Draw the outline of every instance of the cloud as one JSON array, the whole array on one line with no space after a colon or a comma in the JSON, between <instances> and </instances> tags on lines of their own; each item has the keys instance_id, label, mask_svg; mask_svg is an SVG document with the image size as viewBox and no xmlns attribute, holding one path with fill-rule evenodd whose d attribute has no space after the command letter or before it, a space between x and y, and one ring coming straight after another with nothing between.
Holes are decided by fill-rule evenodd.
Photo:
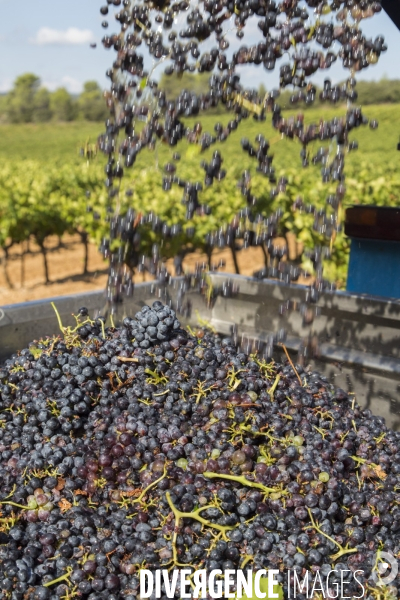
<instances>
[{"instance_id":1,"label":"cloud","mask_svg":"<svg viewBox=\"0 0 400 600\"><path fill-rule=\"evenodd\" d=\"M9 91L11 90L13 86L13 82L11 78L5 78L0 80L0 93L4 93Z\"/></svg>"},{"instance_id":2,"label":"cloud","mask_svg":"<svg viewBox=\"0 0 400 600\"><path fill-rule=\"evenodd\" d=\"M53 91L61 87L65 87L69 92L73 94L77 94L81 92L83 88L83 84L79 80L67 75L56 81L54 80L48 80L42 82L42 86L47 88L49 91Z\"/></svg>"},{"instance_id":3,"label":"cloud","mask_svg":"<svg viewBox=\"0 0 400 600\"><path fill-rule=\"evenodd\" d=\"M40 45L84 45L94 41L94 36L91 30L85 29L80 29L72 27L65 30L65 31L43 27L38 30L35 37L29 40L31 44Z\"/></svg>"},{"instance_id":4,"label":"cloud","mask_svg":"<svg viewBox=\"0 0 400 600\"><path fill-rule=\"evenodd\" d=\"M63 85L72 93L79 93L82 91L83 87L83 83L74 78L69 76L64 76L61 81L62 81L62 85Z\"/></svg>"}]
</instances>

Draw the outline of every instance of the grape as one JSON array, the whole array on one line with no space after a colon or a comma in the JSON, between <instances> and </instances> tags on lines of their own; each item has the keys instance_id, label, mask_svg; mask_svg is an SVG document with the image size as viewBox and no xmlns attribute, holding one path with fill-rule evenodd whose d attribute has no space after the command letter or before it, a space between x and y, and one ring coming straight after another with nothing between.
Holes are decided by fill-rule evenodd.
<instances>
[{"instance_id":1,"label":"grape","mask_svg":"<svg viewBox=\"0 0 400 600\"><path fill-rule=\"evenodd\" d=\"M178 529L177 550L196 568L205 563L205 568L238 568L245 547L257 569L274 562L286 570L295 566L324 570L333 553L332 538L344 549L345 542L368 562L377 550L370 542L380 529L389 550L399 544L397 504L398 468L396 457L399 434L388 430L381 419L362 409L342 390L336 389L317 373L308 373L308 383L300 382L291 364L271 364L272 374L264 376L256 360L234 346L233 341L204 331L197 340L183 329L170 309L157 300L151 308L146 306L118 327L105 328L105 337L100 337L98 322L91 322L88 336L81 337L78 346L69 348L58 338L36 359L27 348L21 352L26 367L14 388L2 389L2 402L14 407L30 405L28 420L21 430L17 414L6 411L8 427L0 432L2 446L1 463L6 510L8 493L23 506L16 506L4 553L37 563L36 592L71 569L70 580L84 597L107 591L119 598L137 586L137 566L146 560L149 568L171 563L170 530L159 526L174 519L170 503L187 515L189 529ZM80 429L65 431L65 424L76 419L73 410L68 417L47 415L58 422L52 438L46 438L47 421L29 419L43 411L45 377L32 392L25 387L33 369L43 374L51 357L52 367L84 365L95 358L106 366L103 378L93 373L92 399L85 392L86 381L79 382L69 369L51 388L57 404L74 406L87 401ZM227 542L212 543L213 523L228 527ZM141 330L148 336L149 349L133 344L132 332ZM352 564L353 552L341 554L335 568L346 569ZM228 373L231 364L242 365L233 392ZM166 340L153 339L152 328L164 323ZM295 401L299 418L285 421L277 417L290 411ZM4 366L6 378L20 358L16 354ZM195 507L208 505L197 529ZM324 421L323 409L336 413L335 424ZM62 466L62 475L46 473L52 463ZM270 398L271 380L279 375L280 386ZM114 365L124 386L115 391ZM349 417L357 429L345 436ZM225 374L217 388L213 385L221 368ZM198 398L196 390L204 384L208 390ZM359 473L368 465L368 478L360 479ZM246 424L249 417L256 426L249 431ZM258 436L259 430L272 432L266 436ZM346 591L357 595L352 583ZM40 455L43 474L36 466ZM78 555L83 544L88 553ZM159 367L167 359L168 370ZM183 396L180 389L183 384L188 386ZM352 456L364 456L360 464ZM246 376L251 371L257 384ZM31 437L32 426L39 444ZM10 570L5 560L0 568ZM19 456L24 453L23 471ZM17 551L11 540L19 541Z\"/></svg>"},{"instance_id":2,"label":"grape","mask_svg":"<svg viewBox=\"0 0 400 600\"><path fill-rule=\"evenodd\" d=\"M302 167L317 166L325 183L336 182L336 192L327 196L325 211L317 211L313 206L305 206L301 197L296 199L293 210L304 210L315 216L313 228L324 240L324 246L314 248L310 254L315 276L305 303L282 307L281 312L299 309L305 325L311 325L317 313L313 306L318 302L320 292L335 289L323 276L323 266L340 226L338 215L345 191L345 156L358 148L357 142L349 139L352 129L369 123L357 102L355 74L378 61L386 46L383 36L368 40L359 24L380 11L380 5L370 0L355 3L351 0L331 5L280 1L266 7L258 1L237 6L225 0L215 4L207 2L192 5L186 2L170 5L165 2L125 2L115 16L121 34L105 35L103 45L116 51L117 56L107 74L110 79L110 90L106 94L110 115L105 124L105 132L99 136L98 145L107 158L105 170L107 192L110 199L110 234L102 241L101 251L110 264L107 292L109 308L113 313L124 297L134 294L132 277L135 272L147 272L155 279L154 292L166 299L171 276L163 263L162 249L167 240L180 249L174 261L176 274L183 275L183 258L199 243L198 226L212 211L202 200L205 189L232 175L224 166L221 144L251 116L261 125L269 117L279 136L299 141ZM266 215L260 210L259 200L252 189L252 173L244 170L237 184L246 204L230 223L224 223L200 240L209 257L208 268L212 268L211 255L215 248L229 247L238 273L237 250L260 245L265 255L265 267L254 274L259 278L268 277L291 283L304 274L288 260L288 249L275 247L282 211ZM153 213L137 215L132 207L121 215L118 197L122 177L134 166L138 155L146 149L154 150L160 144L171 148L170 158L163 167L162 187L166 194L176 186L182 189L188 227L163 222ZM280 91L289 85L293 87L291 104L313 104L318 92L311 78L318 71L328 69L337 60L350 72L346 81L337 85L327 77L319 96L324 102L349 104L346 114L307 125L303 113L287 118L278 102ZM240 140L243 151L256 160L256 171L267 178L271 199L286 193L289 183L286 177L277 178L268 141L260 130L253 143L245 136ZM179 77L185 73L209 73L209 83L198 93L182 88L175 97L151 78L157 67L162 67L166 76ZM279 67L280 89L271 90L262 97L253 89L245 87L241 80L241 70L255 65L270 71ZM205 268L199 266L184 278L178 293L176 309L183 313L190 309L184 295L192 286L205 295ZM185 140L197 155L204 172L203 182L180 176L184 161L177 149ZM226 111L229 120L217 119L211 133L203 129L201 115L217 107ZM239 290L231 280L206 295L208 304L212 304L217 296L231 297ZM318 352L318 339L309 335L300 348L300 361ZM251 29L249 42L228 54L230 31L240 39ZM141 241L156 234L157 241L151 252L144 253ZM335 153L322 146L313 156L310 150L317 142L336 144ZM139 331L135 340L147 349L149 340ZM183 20L180 32L170 30L176 18ZM153 62L152 72L146 72L146 54ZM211 159L202 160L200 155L212 148ZM251 27L253 18L257 19L258 36ZM99 9L103 16L108 13L108 5ZM265 347L266 356L270 356L272 344ZM322 17L333 12L330 23ZM378 123L371 119L370 128L375 129ZM144 121L143 127L137 128L138 121Z\"/></svg>"},{"instance_id":3,"label":"grape","mask_svg":"<svg viewBox=\"0 0 400 600\"><path fill-rule=\"evenodd\" d=\"M179 324L177 313L190 313L185 294L193 286L212 304L218 295L230 297L239 290L232 280L211 291L205 279L214 248L229 247L238 273L237 247L261 246L267 261L258 275L289 283L298 279L301 271L287 260L290 249L275 244L283 211L263 215L253 190L251 170L243 171L237 184L245 204L230 223L222 223L202 240L210 258L208 265L197 265L193 273L184 273L182 260L211 209L203 200L206 188L231 175L230 165L225 165L221 145L252 116L261 126L255 141L242 136L241 146L265 180L271 199L290 191L288 179L275 173L269 141L262 135L262 123L269 117L278 135L300 143L302 167L320 169L323 183L334 183L336 190L328 195L325 210L318 210L296 197L294 208L312 215L314 231L323 236L326 246L312 248L308 255L316 276L304 302L296 305L306 325L313 324L320 293L333 288L323 277L323 265L339 226L338 213L345 194L345 156L358 146L348 138L354 129L370 123L356 102L354 73L376 63L386 48L382 35L368 41L358 24L380 10L378 2L348 0L331 6L314 2L240 3L205 1L201 4L110 0L99 10L104 17L113 4L120 34L106 32L102 44L117 53L109 71L110 89L105 98L111 113L97 144L106 157L105 184L108 200L109 236L101 241L101 251L108 262L107 307L112 315L124 298L134 293L132 274L148 272L155 280L154 293L166 300L171 277L163 262L163 249L168 243L182 248L174 263L181 276L175 308L158 300L115 327L106 327L104 318L90 320L85 306L79 310L80 325L73 340L57 338L12 356L1 369L0 406L4 425L0 429L0 470L2 506L0 560L1 596L18 598L27 593L38 600L77 594L84 598L132 599L138 596L138 569L188 564L196 568L239 569L245 555L254 570L275 565L282 572L293 567L325 571L331 564L350 573L362 562L368 580L378 549L399 553L400 543L398 434L316 373L305 373L301 365L271 363L266 371L249 353L251 341L243 339L243 353L234 327L231 338L222 339L206 330L195 338ZM164 223L155 213L137 214L132 206L121 215L118 196L122 180L145 149L153 151L161 144L170 149L170 159L160 168L164 193L180 188L188 223L184 230L171 219ZM320 99L334 104L348 102L346 115L308 125L303 114L287 118L277 101L281 90L271 90L263 97L241 85L240 70L249 66L279 70L280 89L292 86L291 104L313 104L317 93L311 77L320 69L327 69L337 60L351 73L343 85L325 80ZM169 97L145 69L145 53L172 78L188 72L209 73L209 84L199 94L182 89L176 98ZM240 40L245 36L256 16L260 38L228 54L230 28ZM198 154L204 174L199 182L184 171L183 147ZM229 114L229 120L218 118L211 133L202 129L201 115L219 106ZM274 343L285 341L285 330L280 330L265 344L264 355L270 357ZM318 350L314 336L306 338L299 356L307 357ZM332 154L323 145L313 156L309 149L326 141L337 146ZM360 596L353 579L342 592L348 596ZM144 255L142 239L159 240ZM180 33L170 30L178 17L184 21ZM185 513L185 522L177 523L175 509ZM328 9L335 13L336 20L323 21ZM290 300L280 312L295 309ZM287 583L282 575L284 597L288 597ZM213 535L223 526L226 536Z\"/></svg>"},{"instance_id":4,"label":"grape","mask_svg":"<svg viewBox=\"0 0 400 600\"><path fill-rule=\"evenodd\" d=\"M0 370L5 381L23 361L15 387L3 386L0 391L6 428L0 428L0 462L2 517L0 576L3 590L19 594L17 573L34 571L31 598L50 598L54 593L71 594L75 585L84 599L92 600L92 594L106 594L118 600L138 594L138 570L145 560L149 570L173 566L171 536L176 525L172 506L186 515L184 522L178 525L175 547L179 560L196 568L239 568L246 553L254 570L276 565L285 576L288 569L300 568L350 570L361 556L366 578L370 576L378 548L395 553L400 544L398 432L390 431L380 418L359 407L352 396L328 383L322 375L310 371L301 383L290 363L271 363L264 372L259 359L236 348L232 338L222 338L204 329L195 337L183 328L168 307L157 301L120 325L102 329L98 321L90 321L86 335L77 334L73 345L56 336L35 357L27 347L7 360ZM68 367L95 363L93 359L105 366L104 373L81 380ZM45 376L32 380L33 371L43 375L50 366L63 369L63 375L50 383ZM135 344L132 332L141 329L149 344L147 349ZM151 328L167 322L164 340L154 339ZM344 595L358 595L360 591L354 579L345 584ZM36 419L44 410L56 424L49 438L47 420ZM226 540L214 535L216 526L226 528ZM83 401L88 409L79 417L74 407ZM63 416L58 406L71 406L70 415ZM287 580L282 578L284 599L288 597ZM327 411L335 415L334 423L325 416ZM79 418L79 428L67 428ZM278 376L279 386L269 393ZM215 379L222 368L225 377ZM50 394L55 404L46 403ZM392 583L399 590L399 578Z\"/></svg>"},{"instance_id":5,"label":"grape","mask_svg":"<svg viewBox=\"0 0 400 600\"><path fill-rule=\"evenodd\" d=\"M293 438L293 442L295 446L302 446L304 443L304 438L300 436L296 436Z\"/></svg>"}]
</instances>

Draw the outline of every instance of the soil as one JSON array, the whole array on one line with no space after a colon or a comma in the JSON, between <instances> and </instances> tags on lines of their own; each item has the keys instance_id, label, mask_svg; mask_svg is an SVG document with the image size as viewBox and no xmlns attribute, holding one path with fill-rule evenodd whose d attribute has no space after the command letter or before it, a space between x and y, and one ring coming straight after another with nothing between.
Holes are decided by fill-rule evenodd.
<instances>
[{"instance_id":1,"label":"soil","mask_svg":"<svg viewBox=\"0 0 400 600\"><path fill-rule=\"evenodd\" d=\"M0 272L0 306L10 304L74 294L104 289L107 281L107 264L103 259L98 250L96 245L90 243L89 252L88 273L83 276L84 249L78 236L64 236L61 241L57 237L49 238L46 243L50 283L46 285L44 271L43 257L38 246L31 240L28 253L26 246L16 245L10 249L7 265L7 275L13 287L8 286L4 268L4 256L1 261ZM264 257L260 248L251 247L237 252L237 258L241 275L251 276L255 270L263 268L264 264ZM212 259L214 264L218 264L221 260L225 262L225 266L219 271L234 273L235 269L230 249L214 250ZM195 263L206 262L206 255L197 252L187 256L184 261L184 269L193 270ZM135 276L135 282L147 281L150 277L144 277L141 273ZM171 273L175 273L172 260L167 262L167 266ZM276 238L275 243L281 245L288 241L283 238ZM20 260L24 249L24 259ZM298 283L306 282L299 279Z\"/></svg>"},{"instance_id":2,"label":"soil","mask_svg":"<svg viewBox=\"0 0 400 600\"><path fill-rule=\"evenodd\" d=\"M82 275L84 256L84 250L78 236L64 236L61 245L58 238L49 238L46 245L48 253L49 276L51 283L45 285L43 258L38 247L32 241L29 246L29 251L21 262L23 248L17 244L10 249L7 267L7 272L13 288L8 287L4 271L4 257L0 269L0 305L4 305L104 289L107 281L107 264L102 258L96 246L91 244L89 250L89 271L87 275ZM255 270L263 267L264 261L261 249L257 248L250 248L237 253L241 275L252 275ZM231 252L227 249L213 252L213 262L217 263L221 260L225 261L226 265L221 271L235 273ZM199 253L194 253L187 256L184 262L184 267L191 270L197 262L205 262L206 256ZM144 281L143 276L140 274L135 277L136 282ZM167 262L169 269L174 273L172 263Z\"/></svg>"}]
</instances>

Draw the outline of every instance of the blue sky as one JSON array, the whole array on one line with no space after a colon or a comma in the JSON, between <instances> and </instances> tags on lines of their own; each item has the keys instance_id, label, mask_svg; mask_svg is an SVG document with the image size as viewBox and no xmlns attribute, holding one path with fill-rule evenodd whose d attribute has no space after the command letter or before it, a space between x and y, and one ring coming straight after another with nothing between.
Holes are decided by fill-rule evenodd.
<instances>
[{"instance_id":1,"label":"blue sky","mask_svg":"<svg viewBox=\"0 0 400 600\"><path fill-rule=\"evenodd\" d=\"M39 75L44 85L51 89L63 86L75 93L80 92L83 83L91 78L97 80L103 88L107 86L105 71L111 66L114 52L104 50L100 41L105 32L100 23L105 19L99 13L100 6L105 4L105 0L0 0L0 50L2 58L0 64L0 91L4 92L10 89L15 78L20 74L28 71ZM383 33L390 48L381 58L379 63L358 75L359 79L380 79L385 75L391 78L400 78L400 62L399 57L400 33L384 12L361 25L370 38ZM272 75L266 73L262 68L250 67L243 74L243 83L256 87L262 82L269 88L276 86L278 79L277 69ZM342 79L348 74L335 65L315 79L317 83L328 75L335 82ZM231 50L244 43L231 36ZM109 32L118 31L111 17ZM90 42L97 42L98 46L95 50L90 48Z\"/></svg>"}]
</instances>

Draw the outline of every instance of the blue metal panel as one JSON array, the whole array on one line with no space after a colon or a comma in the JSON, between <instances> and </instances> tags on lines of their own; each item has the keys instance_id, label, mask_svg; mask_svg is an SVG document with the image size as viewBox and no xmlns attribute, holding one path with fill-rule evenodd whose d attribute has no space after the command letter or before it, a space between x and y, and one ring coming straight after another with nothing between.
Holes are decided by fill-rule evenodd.
<instances>
[{"instance_id":1,"label":"blue metal panel","mask_svg":"<svg viewBox=\"0 0 400 600\"><path fill-rule=\"evenodd\" d=\"M350 258L346 290L349 292L362 293L380 296L396 298L400 298L400 242L361 239L351 238Z\"/></svg>"}]
</instances>

